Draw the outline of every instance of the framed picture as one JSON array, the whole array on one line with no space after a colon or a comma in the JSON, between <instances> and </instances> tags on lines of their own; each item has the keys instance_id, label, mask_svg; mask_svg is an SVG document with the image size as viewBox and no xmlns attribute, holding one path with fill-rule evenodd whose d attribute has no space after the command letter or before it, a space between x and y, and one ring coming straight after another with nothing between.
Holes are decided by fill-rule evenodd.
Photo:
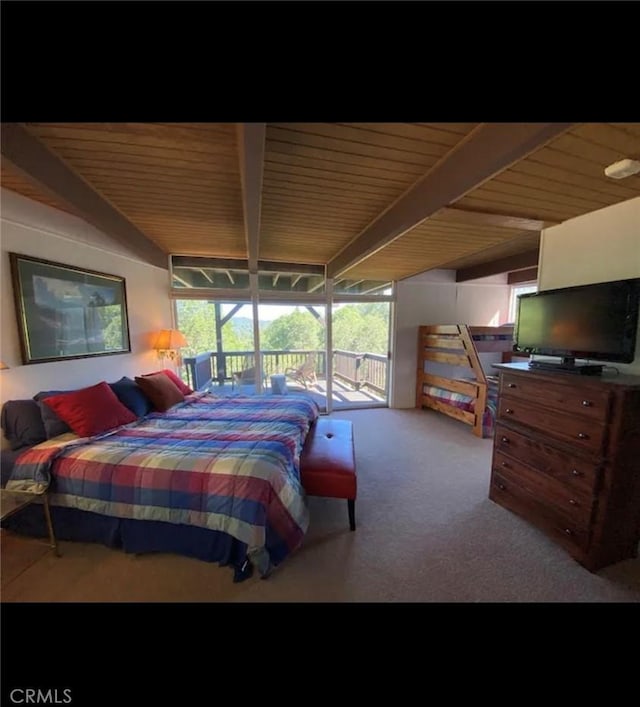
<instances>
[{"instance_id":1,"label":"framed picture","mask_svg":"<svg viewBox=\"0 0 640 707\"><path fill-rule=\"evenodd\" d=\"M23 362L27 364L127 353L130 349L125 282L124 278L13 253L9 253Z\"/></svg>"}]
</instances>

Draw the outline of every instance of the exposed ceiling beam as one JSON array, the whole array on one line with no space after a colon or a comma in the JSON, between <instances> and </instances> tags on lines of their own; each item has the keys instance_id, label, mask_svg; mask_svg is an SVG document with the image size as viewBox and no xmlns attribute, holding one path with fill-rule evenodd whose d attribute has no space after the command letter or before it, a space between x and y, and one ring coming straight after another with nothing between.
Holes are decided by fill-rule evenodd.
<instances>
[{"instance_id":1,"label":"exposed ceiling beam","mask_svg":"<svg viewBox=\"0 0 640 707\"><path fill-rule=\"evenodd\" d=\"M236 284L235 283L234 277L230 271L231 270L224 270L225 273L229 279L232 285Z\"/></svg>"},{"instance_id":2,"label":"exposed ceiling beam","mask_svg":"<svg viewBox=\"0 0 640 707\"><path fill-rule=\"evenodd\" d=\"M302 275L296 275L295 278L292 276L291 288L294 288L295 286L299 281L302 277Z\"/></svg>"},{"instance_id":3,"label":"exposed ceiling beam","mask_svg":"<svg viewBox=\"0 0 640 707\"><path fill-rule=\"evenodd\" d=\"M546 221L493 212L483 212L455 207L446 207L439 214L451 215L452 219L458 222L476 225L494 226L529 231L538 231L556 224L556 222L552 223Z\"/></svg>"},{"instance_id":4,"label":"exposed ceiling beam","mask_svg":"<svg viewBox=\"0 0 640 707\"><path fill-rule=\"evenodd\" d=\"M423 177L389 207L327 264L327 276L334 278L361 262L444 207L448 206L491 178L571 127L570 123L501 123L497 124L481 124L446 155Z\"/></svg>"},{"instance_id":5,"label":"exposed ceiling beam","mask_svg":"<svg viewBox=\"0 0 640 707\"><path fill-rule=\"evenodd\" d=\"M539 250L526 251L526 252L510 256L504 258L458 270L456 273L456 282L461 282L486 277L497 274L522 270L538 266Z\"/></svg>"},{"instance_id":6,"label":"exposed ceiling beam","mask_svg":"<svg viewBox=\"0 0 640 707\"><path fill-rule=\"evenodd\" d=\"M243 123L238 125L238 141L243 199L244 222L249 266L249 271L255 274L258 270L258 261L260 226L266 133L266 123Z\"/></svg>"},{"instance_id":7,"label":"exposed ceiling beam","mask_svg":"<svg viewBox=\"0 0 640 707\"><path fill-rule=\"evenodd\" d=\"M213 283L214 282L207 272L204 269L200 268L199 267L199 272L211 283Z\"/></svg>"},{"instance_id":8,"label":"exposed ceiling beam","mask_svg":"<svg viewBox=\"0 0 640 707\"><path fill-rule=\"evenodd\" d=\"M18 123L3 123L0 133L2 156L21 174L40 189L63 202L93 226L119 241L145 261L160 268L168 269L168 255L148 238L116 209L39 140Z\"/></svg>"},{"instance_id":9,"label":"exposed ceiling beam","mask_svg":"<svg viewBox=\"0 0 640 707\"><path fill-rule=\"evenodd\" d=\"M487 247L481 247L455 259L436 263L433 267L446 269L461 270L465 268L499 259L530 250L540 249L540 232L520 232L512 238L495 243L491 246Z\"/></svg>"},{"instance_id":10,"label":"exposed ceiling beam","mask_svg":"<svg viewBox=\"0 0 640 707\"><path fill-rule=\"evenodd\" d=\"M530 282L537 281L538 275L538 267L534 267L512 272L510 272L507 279L507 284L516 284L524 282Z\"/></svg>"}]
</instances>

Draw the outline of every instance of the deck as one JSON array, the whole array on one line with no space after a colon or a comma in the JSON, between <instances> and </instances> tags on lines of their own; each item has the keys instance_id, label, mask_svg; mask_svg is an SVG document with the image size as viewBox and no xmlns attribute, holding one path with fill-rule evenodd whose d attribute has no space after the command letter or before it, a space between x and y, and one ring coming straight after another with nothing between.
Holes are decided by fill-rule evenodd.
<instances>
[{"instance_id":1,"label":"deck","mask_svg":"<svg viewBox=\"0 0 640 707\"><path fill-rule=\"evenodd\" d=\"M332 409L341 409L387 405L385 396L387 369L387 357L379 354L363 353L334 350L330 359L333 374ZM235 351L231 352L207 352L185 359L188 384L195 388L201 388L199 381L213 381L211 390L218 395L228 395L240 393L252 395L256 393L255 381L251 380L245 384L233 383L234 372L245 370L253 371L255 360L251 351ZM278 374L298 368L309 356L313 356L315 367L310 378L306 375L302 378L308 381L308 388L287 374L287 392L310 395L322 409L327 409L326 362L325 352L311 350L299 351L271 350L262 352L262 369L265 373L263 386L266 393L271 393L270 374Z\"/></svg>"},{"instance_id":2,"label":"deck","mask_svg":"<svg viewBox=\"0 0 640 707\"><path fill-rule=\"evenodd\" d=\"M363 407L368 407L386 404L385 398L376 392L361 388L357 390L338 380L333 379L332 404L334 410L339 409ZM319 379L315 385L309 385L306 390L303 385L287 380L287 393L296 394L304 394L311 397L317 402L321 409L326 409L327 403L326 379ZM229 382L221 386L214 383L210 390L217 395L231 395L236 394L253 395L257 393L254 385L238 385L232 386ZM264 393L271 394L268 379L264 389Z\"/></svg>"}]
</instances>

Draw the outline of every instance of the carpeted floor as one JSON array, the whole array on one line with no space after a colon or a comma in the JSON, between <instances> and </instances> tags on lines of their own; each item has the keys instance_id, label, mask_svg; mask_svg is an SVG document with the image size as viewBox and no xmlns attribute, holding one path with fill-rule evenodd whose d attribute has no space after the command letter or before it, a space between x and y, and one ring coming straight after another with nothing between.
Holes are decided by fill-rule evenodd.
<instances>
[{"instance_id":1,"label":"carpeted floor","mask_svg":"<svg viewBox=\"0 0 640 707\"><path fill-rule=\"evenodd\" d=\"M349 532L345 501L310 498L311 526L303 546L264 581L256 577L234 585L230 568L170 555L132 556L96 545L61 542L62 558L54 558L43 541L19 537L2 531L2 602L265 602L640 602L640 560L628 560L591 575L537 529L487 499L492 440L478 440L467 426L430 411L374 409L338 413L334 415L354 422L358 475L357 532Z\"/></svg>"}]
</instances>

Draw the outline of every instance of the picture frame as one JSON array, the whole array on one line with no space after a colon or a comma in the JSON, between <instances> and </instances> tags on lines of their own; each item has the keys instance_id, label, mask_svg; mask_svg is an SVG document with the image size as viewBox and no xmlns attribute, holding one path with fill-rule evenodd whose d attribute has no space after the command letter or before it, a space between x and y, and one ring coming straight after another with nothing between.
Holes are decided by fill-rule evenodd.
<instances>
[{"instance_id":1,"label":"picture frame","mask_svg":"<svg viewBox=\"0 0 640 707\"><path fill-rule=\"evenodd\" d=\"M127 353L131 352L126 295L126 281L122 277L14 253L9 253L16 311L23 363L30 364Z\"/></svg>"}]
</instances>

